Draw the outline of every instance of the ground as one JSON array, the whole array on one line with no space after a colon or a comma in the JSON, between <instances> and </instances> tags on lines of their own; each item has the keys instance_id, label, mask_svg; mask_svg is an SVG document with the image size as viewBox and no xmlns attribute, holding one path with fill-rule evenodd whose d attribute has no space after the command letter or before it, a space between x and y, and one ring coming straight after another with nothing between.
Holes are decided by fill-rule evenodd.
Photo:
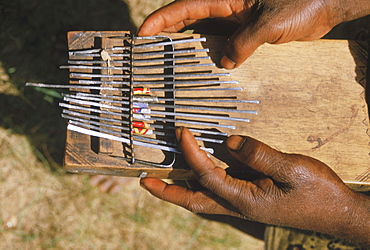
<instances>
[{"instance_id":1,"label":"ground","mask_svg":"<svg viewBox=\"0 0 370 250\"><path fill-rule=\"evenodd\" d=\"M66 33L71 30L135 30L149 13L169 1L165 0L58 0L43 1L3 0L0 4L0 207L0 249L42 249L46 248L73 249L101 248L110 249L263 249L263 241L253 236L257 234L257 228L243 228L251 233L246 233L227 224L205 219L178 207L156 199L139 187L138 180L132 182L117 194L105 194L88 184L89 176L68 174L62 169L66 123L60 116L61 111L58 105L60 94L56 91L24 87L26 81L50 83L67 83L68 72L58 69L59 65L65 64L67 60L67 50Z\"/></svg>"}]
</instances>

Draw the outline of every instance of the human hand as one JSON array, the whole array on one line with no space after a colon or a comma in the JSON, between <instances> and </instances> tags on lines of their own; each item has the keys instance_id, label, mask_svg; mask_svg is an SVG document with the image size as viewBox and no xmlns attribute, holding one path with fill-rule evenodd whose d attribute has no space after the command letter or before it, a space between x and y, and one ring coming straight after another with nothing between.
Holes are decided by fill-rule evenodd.
<instances>
[{"instance_id":1,"label":"human hand","mask_svg":"<svg viewBox=\"0 0 370 250\"><path fill-rule=\"evenodd\" d=\"M174 185L169 185L162 181L154 178L147 178L141 179L141 185L155 196L183 207L196 213L221 214L235 216L264 223L310 230L326 233L335 236L370 244L368 237L370 233L370 202L368 197L356 193L349 189L331 169L323 163L307 156L292 154L286 154L275 150L265 144L250 137L238 136L231 136L226 143L231 155L240 161L240 170L248 166L261 173L261 177L251 182L231 177L224 169L217 167L204 151L200 150L195 139L187 129L176 131L184 157L203 189L197 191Z\"/></svg>"},{"instance_id":2,"label":"human hand","mask_svg":"<svg viewBox=\"0 0 370 250\"><path fill-rule=\"evenodd\" d=\"M211 0L178 0L158 10L150 15L143 23L138 32L138 36L146 36L155 35L162 31L175 32L180 30L189 25L206 18L213 18L222 19L238 25L239 27L230 38L224 50L221 65L228 70L237 67L241 64L261 45L265 43L276 44L284 43L292 41L301 41L314 40L320 38L330 31L334 26L342 22L352 20L370 14L370 1L366 0L353 0L349 1L339 0L331 0L329 1L319 0L223 0L219 1Z\"/></svg>"}]
</instances>

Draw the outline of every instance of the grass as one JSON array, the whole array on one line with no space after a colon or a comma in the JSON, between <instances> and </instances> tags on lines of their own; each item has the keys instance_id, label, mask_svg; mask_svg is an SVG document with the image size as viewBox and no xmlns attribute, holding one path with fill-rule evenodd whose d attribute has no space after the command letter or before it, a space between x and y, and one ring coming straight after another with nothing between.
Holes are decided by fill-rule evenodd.
<instances>
[{"instance_id":1,"label":"grass","mask_svg":"<svg viewBox=\"0 0 370 250\"><path fill-rule=\"evenodd\" d=\"M140 188L137 182L131 183L117 194L103 194L88 184L88 176L67 174L62 167L66 124L60 116L61 111L58 105L60 96L59 92L33 88L25 88L24 84L28 81L51 83L60 83L67 82L67 73L58 69L59 65L67 63L67 48L66 33L71 30L134 30L150 12L169 1L163 0L87 0L52 0L48 1L2 0L0 4L0 179L0 249L43 249L47 248L68 249L217 249L263 249L263 242L225 223L209 220L168 203L156 199Z\"/></svg>"}]
</instances>

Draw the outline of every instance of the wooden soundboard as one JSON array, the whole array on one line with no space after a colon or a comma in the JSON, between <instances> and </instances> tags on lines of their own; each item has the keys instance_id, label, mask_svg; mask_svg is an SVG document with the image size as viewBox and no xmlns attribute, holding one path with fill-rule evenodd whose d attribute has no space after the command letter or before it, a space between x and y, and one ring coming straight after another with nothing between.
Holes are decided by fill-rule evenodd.
<instances>
[{"instance_id":1,"label":"wooden soundboard","mask_svg":"<svg viewBox=\"0 0 370 250\"><path fill-rule=\"evenodd\" d=\"M231 71L231 79L239 81L244 90L235 92L235 96L240 99L260 100L260 104L242 104L241 108L258 110L258 115L249 115L250 123L236 123L237 130L225 129L221 131L230 134L249 135L283 152L304 154L319 159L328 165L349 185L358 190L366 190L370 185L370 154L369 119L365 96L367 52L358 43L344 40L321 40L310 42L295 42L279 45L263 45L240 67ZM180 156L176 158L176 164L171 168L160 168L141 165L132 165L121 159L110 157L113 152L121 150L119 143L104 141L94 145L95 138L67 130L65 158L65 166L67 171L75 173L100 174L136 177L150 176L165 179L193 179L192 173L186 166ZM100 37L103 42L106 37L123 35L128 32L83 31L85 32L69 32L68 37L68 45L70 50L91 48L94 44L96 37ZM207 41L193 46L209 48L211 57L214 62L219 62L222 50L226 41L226 37L205 36ZM225 151L222 144L213 157L217 164L227 168L227 156L218 156ZM201 37L197 34L165 34L172 38L189 37ZM214 71L223 72L227 70L215 67ZM232 172L238 177L238 170L237 166ZM151 150L147 149L147 154L151 155ZM199 93L190 93L195 97ZM246 172L240 171L241 176Z\"/></svg>"}]
</instances>

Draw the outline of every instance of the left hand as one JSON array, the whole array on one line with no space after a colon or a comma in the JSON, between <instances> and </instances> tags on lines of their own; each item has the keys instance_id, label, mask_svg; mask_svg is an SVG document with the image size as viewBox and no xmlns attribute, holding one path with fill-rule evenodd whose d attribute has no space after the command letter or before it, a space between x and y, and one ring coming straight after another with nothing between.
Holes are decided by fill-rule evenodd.
<instances>
[{"instance_id":1,"label":"left hand","mask_svg":"<svg viewBox=\"0 0 370 250\"><path fill-rule=\"evenodd\" d=\"M276 44L284 43L294 41L305 41L318 39L322 37L336 25L342 22L349 21L370 14L370 0L353 0L349 1L337 0L243 0L177 0L168 5L161 8L148 16L141 26L138 32L138 36L148 36L155 35L162 31L175 32L206 18L222 20L228 22L229 30L235 31L230 38L224 48L221 64L225 69L231 69L239 66L261 45L265 43ZM219 29L221 25L215 24L214 26Z\"/></svg>"}]
</instances>

